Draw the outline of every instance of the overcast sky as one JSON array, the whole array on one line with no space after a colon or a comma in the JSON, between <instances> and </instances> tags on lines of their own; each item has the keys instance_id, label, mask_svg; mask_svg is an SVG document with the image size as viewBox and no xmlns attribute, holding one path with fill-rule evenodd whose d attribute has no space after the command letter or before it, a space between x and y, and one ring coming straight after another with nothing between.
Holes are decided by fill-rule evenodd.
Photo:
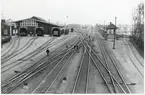
<instances>
[{"instance_id":1,"label":"overcast sky","mask_svg":"<svg viewBox=\"0 0 145 95\"><path fill-rule=\"evenodd\" d=\"M1 0L1 12L3 15L5 19L9 19L9 18L15 21L16 20L18 20L28 18L34 16L42 17L44 19L48 21L49 18L51 22L56 23L56 22L63 23L70 23L87 24L91 24L95 25L97 23L101 23L103 24L105 19L105 23L114 22L114 19L116 15L117 17L117 24L131 24L132 22L132 15L133 9L137 7L137 5L143 0ZM68 15L68 19L67 17Z\"/></svg>"}]
</instances>

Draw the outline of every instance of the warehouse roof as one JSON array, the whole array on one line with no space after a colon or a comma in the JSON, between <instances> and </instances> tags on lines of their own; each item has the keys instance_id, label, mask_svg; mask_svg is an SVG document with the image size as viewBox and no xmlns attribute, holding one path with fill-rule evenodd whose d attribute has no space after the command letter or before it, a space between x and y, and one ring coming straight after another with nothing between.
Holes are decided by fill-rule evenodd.
<instances>
[{"instance_id":1,"label":"warehouse roof","mask_svg":"<svg viewBox=\"0 0 145 95\"><path fill-rule=\"evenodd\" d=\"M30 18L35 19L45 22L47 22L47 21L39 17L34 16Z\"/></svg>"},{"instance_id":2,"label":"warehouse roof","mask_svg":"<svg viewBox=\"0 0 145 95\"><path fill-rule=\"evenodd\" d=\"M14 21L14 23L19 22L24 20L28 20L31 19L35 21L47 24L59 27L63 27L63 26L51 23L50 23L43 19L39 17L34 16L30 18L29 18L16 21Z\"/></svg>"}]
</instances>

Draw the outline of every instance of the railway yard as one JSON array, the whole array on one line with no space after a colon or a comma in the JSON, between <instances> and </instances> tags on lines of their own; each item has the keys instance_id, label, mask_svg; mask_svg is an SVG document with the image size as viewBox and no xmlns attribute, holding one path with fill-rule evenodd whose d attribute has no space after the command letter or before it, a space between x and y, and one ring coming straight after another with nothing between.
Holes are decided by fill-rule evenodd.
<instances>
[{"instance_id":1,"label":"railway yard","mask_svg":"<svg viewBox=\"0 0 145 95\"><path fill-rule=\"evenodd\" d=\"M112 50L112 44L113 44L111 39L106 41L95 28L91 29L74 28L74 32L70 32L66 35L62 35L58 37L46 36L47 35L41 36L13 36L10 42L4 44L1 50L1 94L8 93L12 94L25 93L29 94L31 93L35 94L62 93L90 93L88 94L101 93L144 93L144 58L142 58L138 52L129 41L127 38L121 38L118 40L116 40L116 48ZM46 51L48 49L50 50L49 57L46 52ZM78 48L74 48L74 46L78 46Z\"/></svg>"}]
</instances>

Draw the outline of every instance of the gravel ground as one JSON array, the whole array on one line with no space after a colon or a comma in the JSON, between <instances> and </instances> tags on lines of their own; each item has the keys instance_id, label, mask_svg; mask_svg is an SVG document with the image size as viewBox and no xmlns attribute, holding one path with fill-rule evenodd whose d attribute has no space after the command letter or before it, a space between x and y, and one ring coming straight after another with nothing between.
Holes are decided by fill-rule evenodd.
<instances>
[{"instance_id":1,"label":"gravel ground","mask_svg":"<svg viewBox=\"0 0 145 95\"><path fill-rule=\"evenodd\" d=\"M104 83L103 79L101 77L99 72L94 65L92 60L90 60L90 64L89 68L90 66L89 71L89 77L88 75L89 79L88 77L89 80L88 85L88 89L87 93L93 94L94 93L109 93L109 92L105 84Z\"/></svg>"},{"instance_id":2,"label":"gravel ground","mask_svg":"<svg viewBox=\"0 0 145 95\"><path fill-rule=\"evenodd\" d=\"M23 52L10 60L3 64L1 65L4 66L11 63L12 62L13 62L21 58L27 54L28 54L40 46L48 40L51 38L41 38L43 39L39 38L24 52ZM29 63L32 63L32 59L31 62L26 62L23 64L19 64L19 66L14 67L16 68L10 69L8 69L10 70L5 73L3 73L1 74L2 78L1 79L2 81L10 77L14 74L16 74L12 71L16 70L20 71L19 70L21 71L21 69L26 67L28 66L24 64L32 65ZM4 69L6 69L10 66L6 66L8 67ZM24 39L28 39L26 38L28 37L24 38Z\"/></svg>"},{"instance_id":3,"label":"gravel ground","mask_svg":"<svg viewBox=\"0 0 145 95\"><path fill-rule=\"evenodd\" d=\"M134 57L132 52L127 46L123 44L121 40L116 40L116 48L114 49L112 49L112 44L113 46L112 40L107 40L106 43L108 47L109 52L115 59L116 64L118 67L121 73L123 74L125 82L126 82L131 90L132 93L144 93L144 84L143 80L141 76L137 70L128 56L128 50L131 54L131 58L135 63L137 65L143 74L144 68L139 67L139 63L138 63L136 58ZM71 92L74 85L75 80L78 69L82 55L83 51L83 49L81 48L79 53L75 53L75 54L70 60L60 74L56 79L50 88L51 91L47 93L69 93ZM92 62L92 60L90 60L89 71L89 76L88 88L87 93L92 93L90 94L97 93L109 93L108 90L98 71L95 67ZM31 79L28 84L30 86L24 87L23 84L21 85L15 90L11 93L30 93L35 86L40 82L37 81L39 81L49 73L49 68L44 72L42 72L36 76ZM2 78L1 76L2 81L8 78L14 74L13 70L23 70L34 63L39 60L46 55L45 51L42 52L35 56L30 60L27 61L11 70L10 70L6 73L2 74ZM31 52L39 46L43 44L42 42L43 42L47 41L50 37L41 37L37 39L30 48L29 48L27 53L29 53ZM97 40L94 40L92 46L103 61L103 57L99 48ZM50 48L50 51L52 51L56 48L60 47L63 43L60 43ZM78 36L74 33L72 33L68 35L71 35L68 40L74 37L74 36ZM68 79L66 81L62 81L62 78L65 77ZM26 53L22 54L18 56L22 56L26 55ZM64 37L64 35L57 39L57 40L63 37ZM131 85L131 83L135 83L135 85ZM90 33L91 36L95 35ZM138 51L133 50L136 52ZM138 53L137 56L139 56Z\"/></svg>"},{"instance_id":4,"label":"gravel ground","mask_svg":"<svg viewBox=\"0 0 145 95\"><path fill-rule=\"evenodd\" d=\"M15 74L14 71L15 70L21 71L28 67L29 66L30 66L40 59L41 58L45 56L46 56L46 52L44 51L42 52L41 52L29 60L23 62L23 64L20 64L11 69L8 69L10 70L4 73L2 73L2 77L1 80L4 81L4 80L9 78L10 77ZM37 39L27 51L20 54L14 58L13 58L13 61L9 61L10 63L14 61L15 60L17 60L15 58L19 58L18 59L26 55L27 54L28 54L37 48L41 45L46 41L50 39L49 37L43 37L38 39ZM53 50L58 47L62 44L64 43L58 43L58 44L50 48L50 52L53 48ZM64 38L64 35L60 37L55 40L54 42L62 38L63 36ZM74 37L72 36L71 38L70 36L68 40ZM5 63L8 64L8 63L9 62ZM22 59L21 61L23 61ZM8 65L7 67L9 67ZM7 69L6 67L5 69Z\"/></svg>"},{"instance_id":5,"label":"gravel ground","mask_svg":"<svg viewBox=\"0 0 145 95\"><path fill-rule=\"evenodd\" d=\"M77 68L80 63L80 61L82 54L82 50L81 48L79 53L75 53L75 54L70 60L66 66L62 71L62 72L53 84L51 88L49 89L51 89L50 93L71 93L75 80L76 72L77 72ZM67 78L66 82L62 82L62 78L65 77Z\"/></svg>"},{"instance_id":6,"label":"gravel ground","mask_svg":"<svg viewBox=\"0 0 145 95\"><path fill-rule=\"evenodd\" d=\"M33 38L31 37L21 37L21 42L20 40L19 46L17 50L18 50L25 46L27 42L31 39Z\"/></svg>"},{"instance_id":7,"label":"gravel ground","mask_svg":"<svg viewBox=\"0 0 145 95\"><path fill-rule=\"evenodd\" d=\"M39 81L41 81L43 77L44 77L48 74L50 70L49 71L50 67L47 68L47 69L39 74L38 74L30 80L27 81L29 85L28 88L24 88L23 85L21 85L11 93L29 93L33 90L31 89L34 89L37 84L38 86ZM61 44L56 46L58 47L62 44L64 43L59 43ZM70 36L69 40L71 38ZM53 50L54 48L54 47L52 48ZM72 60L71 58L70 62ZM66 40L65 42L67 42ZM69 73L71 73L70 71ZM72 36L72 38L73 38L73 37ZM56 48L57 47L55 47L55 48ZM44 55L44 54L43 53L43 55ZM70 64L70 63L69 62L69 64ZM72 69L72 68L71 67L71 69ZM36 84L36 82L37 82L37 83Z\"/></svg>"},{"instance_id":8,"label":"gravel ground","mask_svg":"<svg viewBox=\"0 0 145 95\"><path fill-rule=\"evenodd\" d=\"M5 63L1 66L3 66L15 61L30 53L31 52L32 52L37 48L47 41L48 40L51 38L39 38L35 40L30 47L18 55L9 60ZM22 39L20 43L26 43L24 41L30 38L27 37L26 38L22 38L23 40ZM20 48L21 46L22 45L24 44L20 44Z\"/></svg>"},{"instance_id":9,"label":"gravel ground","mask_svg":"<svg viewBox=\"0 0 145 95\"><path fill-rule=\"evenodd\" d=\"M137 84L135 85L128 85L130 88L132 93L144 93L144 85L143 80L141 76L135 67L132 63L128 56L128 49L127 47L123 45L121 40L116 40L116 45L115 49L112 49L112 44L113 46L112 40L108 40L107 43L109 49L113 56L118 60L115 61L118 61L117 64L119 68L119 69L123 75L126 83L128 84L133 83ZM131 54L131 59L133 59L134 60L136 65L140 65L136 62L138 61L132 56L134 54ZM143 74L143 70L141 67L140 69L142 72Z\"/></svg>"},{"instance_id":10,"label":"gravel ground","mask_svg":"<svg viewBox=\"0 0 145 95\"><path fill-rule=\"evenodd\" d=\"M132 62L129 58L128 55L128 51L131 53L131 58L139 68L143 74L144 70L139 66L138 66L139 64L131 51L127 49L131 49L126 47L128 46L123 45L122 41L120 40L116 40L116 47L117 48L113 49L112 50L113 42L110 38L110 40L106 41L106 43L108 47L107 47L109 51L109 52L115 59L115 61L116 63L119 68L120 72L123 74L125 82L126 82L131 90L132 93L143 93L144 91L144 85L143 80L141 76L135 67ZM93 48L94 48L96 52L100 52L98 54L102 60L103 58L103 57L101 53L100 48L99 48L97 40L93 42ZM98 77L96 78L91 78L91 77L89 78L95 81L98 81L100 77L99 75L90 74L90 75ZM92 93L95 93L100 91L100 93L104 90L98 90L98 91L93 88L94 90L93 89ZM137 56L139 56L138 58L142 58L140 56L137 52L137 51L133 50L136 52ZM137 85L131 85L131 83L135 83ZM92 84L91 82L92 85L95 84L95 82L93 83L91 80ZM97 83L95 86L99 87L99 86ZM91 71L92 70L93 72L93 69L89 70ZM99 84L101 82L100 80ZM93 37L93 32L92 35ZM142 60L144 59L139 59ZM94 71L95 73L95 68ZM107 89L106 92L107 94ZM102 39L104 39L103 37Z\"/></svg>"}]
</instances>

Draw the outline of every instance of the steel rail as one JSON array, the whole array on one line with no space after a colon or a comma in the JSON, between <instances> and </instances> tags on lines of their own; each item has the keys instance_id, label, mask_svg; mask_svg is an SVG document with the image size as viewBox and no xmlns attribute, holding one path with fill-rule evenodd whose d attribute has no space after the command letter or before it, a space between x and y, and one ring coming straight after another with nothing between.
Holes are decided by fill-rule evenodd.
<instances>
[{"instance_id":1,"label":"steel rail","mask_svg":"<svg viewBox=\"0 0 145 95\"><path fill-rule=\"evenodd\" d=\"M100 42L99 46L104 59L106 65L108 69L109 70L110 70L107 60L106 55L105 57L105 53L103 49L105 49L105 47L103 47L103 46ZM110 76L110 72L109 75L114 89L115 94L116 93L118 93L118 92L116 88L114 81L111 75Z\"/></svg>"},{"instance_id":2,"label":"steel rail","mask_svg":"<svg viewBox=\"0 0 145 95\"><path fill-rule=\"evenodd\" d=\"M4 58L8 53L9 52L13 49L11 48L14 48L16 41L19 40L19 37L15 39L13 44L12 45L9 49L9 50L4 53L1 57L2 58Z\"/></svg>"},{"instance_id":3,"label":"steel rail","mask_svg":"<svg viewBox=\"0 0 145 95\"><path fill-rule=\"evenodd\" d=\"M11 39L9 45L1 52L5 52L5 51L10 49L11 45L13 45L13 41L14 43L16 39L17 41L18 37L15 37Z\"/></svg>"},{"instance_id":4,"label":"steel rail","mask_svg":"<svg viewBox=\"0 0 145 95\"><path fill-rule=\"evenodd\" d=\"M95 55L102 65L106 70L109 74L110 72L110 74L117 83L118 85L125 94L126 92L125 91L117 80L111 72L104 64L99 57L95 52L93 49L91 49L93 54ZM86 46L91 47L89 45Z\"/></svg>"},{"instance_id":5,"label":"steel rail","mask_svg":"<svg viewBox=\"0 0 145 95\"><path fill-rule=\"evenodd\" d=\"M4 63L13 58L19 54L23 52L26 50L32 45L33 42L36 40L37 38L34 38L33 40L31 39L29 40L29 42L25 44L25 46L22 48L16 51L15 51L11 54L9 56L2 60L2 63ZM30 42L30 40L32 40L31 42ZM30 44L28 44L28 43L30 43ZM27 44L29 45L27 46ZM25 48L25 47L27 47ZM22 50L22 49L24 49ZM21 50L21 51L20 51ZM20 52L19 51L20 51Z\"/></svg>"},{"instance_id":6,"label":"steel rail","mask_svg":"<svg viewBox=\"0 0 145 95\"><path fill-rule=\"evenodd\" d=\"M36 64L36 67L34 69L34 65L32 69L32 70L28 68L20 73L21 74L16 75L9 79L9 81L7 81L7 84L4 84L3 87L12 82L14 82L12 81L17 79L17 78L22 76L25 75L26 72L25 71L32 71L33 69L33 71L41 66L43 66L45 61L42 62L42 63L37 66ZM57 59L57 56L58 56L63 53L64 53L66 52L63 52L58 55L56 55L51 58L52 59L56 57ZM49 60L51 63L50 59ZM66 53L67 51L68 51L67 49ZM46 58L45 60L47 60ZM39 62L38 60L37 64L38 62ZM70 50L70 49L69 48L69 50ZM29 70L27 70L27 69L28 69Z\"/></svg>"},{"instance_id":7,"label":"steel rail","mask_svg":"<svg viewBox=\"0 0 145 95\"><path fill-rule=\"evenodd\" d=\"M127 54L129 58L137 70L141 76L142 78L142 82L144 77L144 76L137 66L136 66L134 62L130 56L130 52L127 53Z\"/></svg>"},{"instance_id":8,"label":"steel rail","mask_svg":"<svg viewBox=\"0 0 145 95\"><path fill-rule=\"evenodd\" d=\"M88 65L87 78L86 91L85 90L86 95L88 92L88 88L89 80L89 76L90 64L91 63L90 58L90 54L88 60L89 61ZM89 52L91 53L91 48L89 48Z\"/></svg>"},{"instance_id":9,"label":"steel rail","mask_svg":"<svg viewBox=\"0 0 145 95\"><path fill-rule=\"evenodd\" d=\"M110 86L109 86L107 81L99 68L96 64L96 63L93 58L92 56L89 52L88 49L87 51L89 54L89 55L93 62L95 66L99 72L107 87L110 93L113 93L113 91ZM84 44L84 43L82 44L86 47Z\"/></svg>"},{"instance_id":10,"label":"steel rail","mask_svg":"<svg viewBox=\"0 0 145 95\"><path fill-rule=\"evenodd\" d=\"M132 50L133 48L132 44L128 41L127 40L123 41L125 40L122 41L126 44L128 43L129 46L127 47L131 47L130 48L133 53L133 54L136 58L142 67L144 67L143 62L142 63L136 55L134 51Z\"/></svg>"},{"instance_id":11,"label":"steel rail","mask_svg":"<svg viewBox=\"0 0 145 95\"><path fill-rule=\"evenodd\" d=\"M128 91L128 93L132 93L131 92L129 88L126 84L124 78L123 80L123 76L119 70L118 66L116 65L113 57L109 54L108 50L104 47L105 50L107 54L111 60L115 68L119 75L119 76L124 84Z\"/></svg>"},{"instance_id":12,"label":"steel rail","mask_svg":"<svg viewBox=\"0 0 145 95\"><path fill-rule=\"evenodd\" d=\"M15 38L14 38L10 40L10 43L8 43L7 47L0 52L2 52L6 51L12 44L12 43Z\"/></svg>"},{"instance_id":13,"label":"steel rail","mask_svg":"<svg viewBox=\"0 0 145 95\"><path fill-rule=\"evenodd\" d=\"M73 48L71 48L63 57L57 64L47 75L36 87L32 92L33 93L37 92L36 91L43 82L43 80L45 80L53 71L59 64L59 62L60 64L62 60L63 62L63 60L67 55L68 54L74 50L70 50ZM43 91L44 93L46 92L46 94L49 88L50 87L48 87L47 91ZM41 92L42 92L42 91L41 91Z\"/></svg>"},{"instance_id":14,"label":"steel rail","mask_svg":"<svg viewBox=\"0 0 145 95\"><path fill-rule=\"evenodd\" d=\"M75 90L77 83L80 72L81 68L83 62L84 56L86 52L86 48L85 47L85 52L84 51L83 56L81 60L81 64L79 65L79 69L76 76L76 80L72 90L72 93L75 93Z\"/></svg>"},{"instance_id":15,"label":"steel rail","mask_svg":"<svg viewBox=\"0 0 145 95\"><path fill-rule=\"evenodd\" d=\"M47 57L41 59L41 60L40 60L37 63L42 61L42 62L46 62L42 60L47 60L49 58L49 60L54 58L57 57L63 53L65 53L65 51L62 50L63 51L57 52L57 55L55 54L52 55L51 53L50 56L47 58ZM28 68L21 72L22 72L16 75L15 75L12 77L7 81L8 84L8 81L12 81L13 78L15 78L26 71L32 70L30 69L32 67L34 68L35 64L27 68ZM43 63L42 64L38 64L38 66L36 65L38 67L44 64ZM52 53L55 53L55 52L52 52ZM51 56L53 57L51 58ZM74 43L75 44L75 43ZM54 56L53 56L54 55ZM3 85L4 86L4 85Z\"/></svg>"},{"instance_id":16,"label":"steel rail","mask_svg":"<svg viewBox=\"0 0 145 95\"><path fill-rule=\"evenodd\" d=\"M67 62L71 59L75 52L75 49L71 55L64 64L63 66L55 78L46 91L45 94L47 93L52 85L58 77L67 64Z\"/></svg>"},{"instance_id":17,"label":"steel rail","mask_svg":"<svg viewBox=\"0 0 145 95\"><path fill-rule=\"evenodd\" d=\"M110 74L117 83L118 85L125 94L126 92L125 91L119 83L112 74L110 70L108 70L108 69L103 63L99 57L92 48L91 51L92 49L92 53L94 53L97 58L101 63L108 73L110 73ZM88 44L84 41L87 45L87 46L91 48ZM83 37L84 37L82 33L80 32L78 33L81 33Z\"/></svg>"},{"instance_id":18,"label":"steel rail","mask_svg":"<svg viewBox=\"0 0 145 95\"><path fill-rule=\"evenodd\" d=\"M2 67L2 69L5 68L10 65L14 64L15 65L11 66L5 70L1 72L3 73L12 68L18 65L19 64L23 63L25 61L18 62L17 64L17 60L15 61L5 65L2 65L1 69ZM37 52L37 49L35 53L35 51L28 54L21 58L27 58L25 60L31 59L33 56L41 52L43 50L40 49L39 51L39 48ZM48 42L52 43L51 42L54 40L52 39L52 40L47 42L43 45L47 45Z\"/></svg>"},{"instance_id":19,"label":"steel rail","mask_svg":"<svg viewBox=\"0 0 145 95\"><path fill-rule=\"evenodd\" d=\"M47 66L49 66L50 64L48 64L46 66L44 66L41 69L39 65L38 68L35 68L34 70L28 73L26 75L23 75L23 77L21 79L17 81L18 83L15 84L12 84L12 86L10 86L9 88L5 88L9 90L5 90L3 91L4 93L8 93L12 91L14 89L22 83L39 72L45 69ZM51 62L51 65L53 62L56 61L55 59L53 62ZM72 51L72 49L69 50ZM39 67L40 69L38 69ZM38 69L38 70L37 70Z\"/></svg>"}]
</instances>

